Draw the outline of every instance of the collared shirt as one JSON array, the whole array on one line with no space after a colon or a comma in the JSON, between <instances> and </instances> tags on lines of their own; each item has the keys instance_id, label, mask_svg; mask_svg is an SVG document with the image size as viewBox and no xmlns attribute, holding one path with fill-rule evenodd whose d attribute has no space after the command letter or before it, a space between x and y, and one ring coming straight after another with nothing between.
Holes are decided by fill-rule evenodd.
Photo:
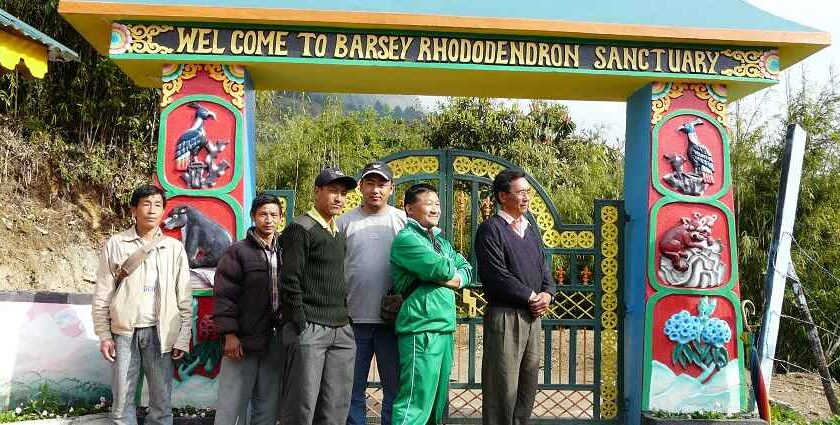
<instances>
[{"instance_id":1,"label":"collared shirt","mask_svg":"<svg viewBox=\"0 0 840 425\"><path fill-rule=\"evenodd\" d=\"M426 228L421 225L415 218L407 217L406 222L414 225L420 228L430 236L435 236L441 233L442 229L437 226L433 226L432 228Z\"/></svg>"},{"instance_id":2,"label":"collared shirt","mask_svg":"<svg viewBox=\"0 0 840 425\"><path fill-rule=\"evenodd\" d=\"M265 242L256 232L255 228L250 228L248 232L262 249L267 261L269 265L269 279L272 313L279 314L280 301L279 288L278 259L277 250L279 237L276 233L273 237L270 245Z\"/></svg>"},{"instance_id":3,"label":"collared shirt","mask_svg":"<svg viewBox=\"0 0 840 425\"><path fill-rule=\"evenodd\" d=\"M144 245L151 240L156 238L162 235L162 231L159 226L152 230L153 234L152 239L144 240L142 236L138 234L136 230L136 226L132 226L131 228L126 230L122 232L118 235L123 242L132 242L139 241Z\"/></svg>"},{"instance_id":4,"label":"collared shirt","mask_svg":"<svg viewBox=\"0 0 840 425\"><path fill-rule=\"evenodd\" d=\"M523 239L528 226L530 224L523 214L517 220L512 216L501 209L496 213L505 220L510 227L515 232ZM514 225L514 221L518 221L518 225Z\"/></svg>"},{"instance_id":5,"label":"collared shirt","mask_svg":"<svg viewBox=\"0 0 840 425\"><path fill-rule=\"evenodd\" d=\"M148 254L141 265L144 271L145 277L141 293L137 294L139 301L134 327L137 328L156 326L158 322L158 301L159 279L157 253L157 249L153 249ZM130 233L122 239L126 242L133 242L144 245L150 241L143 238L136 231L136 227L132 227L133 232ZM152 230L152 239L159 237L162 233L159 227Z\"/></svg>"},{"instance_id":6,"label":"collared shirt","mask_svg":"<svg viewBox=\"0 0 840 425\"><path fill-rule=\"evenodd\" d=\"M334 219L328 224L327 220L323 217L317 209L313 207L313 208L308 211L307 214L326 230L331 233L332 236L335 236L338 230L336 223Z\"/></svg>"}]
</instances>

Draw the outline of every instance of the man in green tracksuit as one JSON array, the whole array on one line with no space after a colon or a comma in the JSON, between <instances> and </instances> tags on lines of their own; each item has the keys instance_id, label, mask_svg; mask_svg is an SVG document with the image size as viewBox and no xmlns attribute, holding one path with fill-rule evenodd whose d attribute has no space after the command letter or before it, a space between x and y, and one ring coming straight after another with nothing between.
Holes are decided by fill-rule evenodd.
<instances>
[{"instance_id":1,"label":"man in green tracksuit","mask_svg":"<svg viewBox=\"0 0 840 425\"><path fill-rule=\"evenodd\" d=\"M455 291L470 284L472 268L464 257L455 251L451 244L443 238L437 225L440 219L440 202L435 188L428 184L416 184L405 192L404 204L408 219L405 227L398 233L393 242L390 255L391 271L395 291L403 295L404 301L395 322L400 359L400 382L397 397L394 403L392 424L397 425L420 425L440 423L447 403L449 374L452 365L453 335L456 326Z\"/></svg>"}]
</instances>

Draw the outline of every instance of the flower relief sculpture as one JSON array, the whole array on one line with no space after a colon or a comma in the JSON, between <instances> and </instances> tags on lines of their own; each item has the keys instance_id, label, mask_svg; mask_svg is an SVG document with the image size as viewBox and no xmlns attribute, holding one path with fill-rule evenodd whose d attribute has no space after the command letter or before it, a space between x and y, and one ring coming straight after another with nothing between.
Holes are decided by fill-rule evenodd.
<instances>
[{"instance_id":1,"label":"flower relief sculpture","mask_svg":"<svg viewBox=\"0 0 840 425\"><path fill-rule=\"evenodd\" d=\"M729 361L729 355L725 345L731 340L732 332L728 323L722 319L711 317L716 307L717 301L703 296L698 305L699 316L692 316L688 311L684 310L671 316L665 323L664 332L669 339L677 344L672 353L672 362L674 366L679 366L686 370L691 364L698 366L702 371L701 375L696 379L703 384L710 379L716 371L723 369Z\"/></svg>"}]
</instances>

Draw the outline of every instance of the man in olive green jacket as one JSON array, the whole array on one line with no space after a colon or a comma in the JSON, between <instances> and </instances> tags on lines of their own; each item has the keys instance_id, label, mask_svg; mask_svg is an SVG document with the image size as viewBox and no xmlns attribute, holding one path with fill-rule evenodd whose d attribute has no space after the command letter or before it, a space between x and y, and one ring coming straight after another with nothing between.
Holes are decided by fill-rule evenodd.
<instances>
[{"instance_id":1,"label":"man in olive green jacket","mask_svg":"<svg viewBox=\"0 0 840 425\"><path fill-rule=\"evenodd\" d=\"M418 183L406 190L404 203L408 219L405 227L398 233L393 242L390 257L392 279L396 292L403 295L404 301L397 317L396 326L400 358L400 387L394 404L392 424L440 424L447 401L449 376L452 364L453 336L456 326L455 291L468 285L471 280L471 267L465 258L454 250L451 244L443 238L437 225L440 218L440 202L434 186Z\"/></svg>"}]
</instances>

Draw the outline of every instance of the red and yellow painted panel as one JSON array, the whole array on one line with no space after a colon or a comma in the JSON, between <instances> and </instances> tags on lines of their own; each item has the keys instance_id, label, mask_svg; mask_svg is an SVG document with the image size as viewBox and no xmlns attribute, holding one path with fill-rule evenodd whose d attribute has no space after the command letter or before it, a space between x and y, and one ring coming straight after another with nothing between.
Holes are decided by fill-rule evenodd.
<instances>
[{"instance_id":1,"label":"red and yellow painted panel","mask_svg":"<svg viewBox=\"0 0 840 425\"><path fill-rule=\"evenodd\" d=\"M743 367L743 349L738 338L742 327L739 303L737 251L732 192L729 136L726 127L726 87L721 85L673 83L653 84L651 103L651 173L648 193L649 221L646 291L646 351L642 409L646 410L738 412L746 407Z\"/></svg>"}]
</instances>

